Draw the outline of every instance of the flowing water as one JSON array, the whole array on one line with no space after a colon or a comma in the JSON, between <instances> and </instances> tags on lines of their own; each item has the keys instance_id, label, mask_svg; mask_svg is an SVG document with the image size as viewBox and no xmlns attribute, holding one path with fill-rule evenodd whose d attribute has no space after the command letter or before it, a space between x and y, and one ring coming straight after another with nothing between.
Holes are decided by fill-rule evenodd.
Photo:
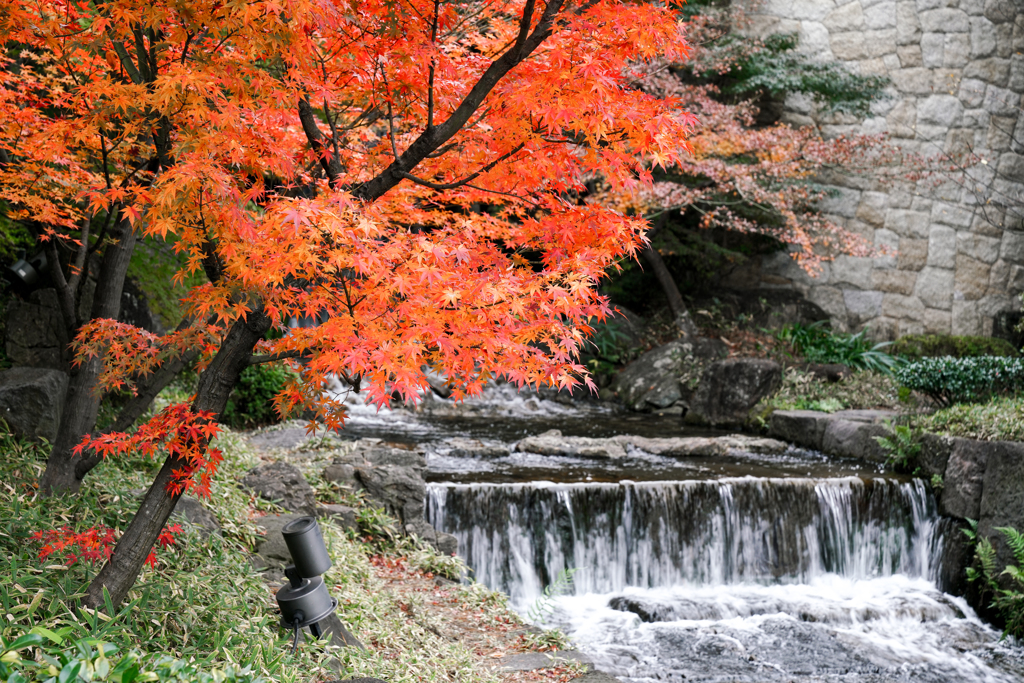
<instances>
[{"instance_id":1,"label":"flowing water","mask_svg":"<svg viewBox=\"0 0 1024 683\"><path fill-rule=\"evenodd\" d=\"M626 433L659 436L680 436L679 420L622 415L597 406L576 406L515 394L506 386L460 408L434 398L416 410L371 411L354 399L349 430L360 435L420 443L429 454L428 519L435 527L458 537L459 551L479 581L508 593L516 609L538 623L562 628L602 669L628 682L678 681L993 682L1024 681L1024 659L1018 646L1000 641L1000 634L980 621L964 600L942 593L936 586L945 533L931 491L922 481L877 471L877 467L794 449L768 456L735 451L714 457L664 457L635 448L616 460L534 454L515 449L517 440L556 427L566 434L603 437Z\"/></svg>"}]
</instances>

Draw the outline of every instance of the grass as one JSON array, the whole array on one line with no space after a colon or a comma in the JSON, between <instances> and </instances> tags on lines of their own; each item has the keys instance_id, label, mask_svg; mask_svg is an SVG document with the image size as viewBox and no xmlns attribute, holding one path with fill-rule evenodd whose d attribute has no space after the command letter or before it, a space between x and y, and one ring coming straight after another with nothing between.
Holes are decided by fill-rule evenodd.
<instances>
[{"instance_id":1,"label":"grass","mask_svg":"<svg viewBox=\"0 0 1024 683\"><path fill-rule=\"evenodd\" d=\"M763 401L754 409L753 415L766 419L774 410L817 410L830 413L848 409L898 409L902 407L899 388L891 376L868 370L855 372L836 382L827 382L796 368L789 368L785 374L782 386L777 393Z\"/></svg>"},{"instance_id":2,"label":"grass","mask_svg":"<svg viewBox=\"0 0 1024 683\"><path fill-rule=\"evenodd\" d=\"M937 411L929 415L920 415L909 418L911 424L919 431L982 440L1024 441L1024 397L1010 397L994 397L986 403L972 404L958 404Z\"/></svg>"},{"instance_id":3,"label":"grass","mask_svg":"<svg viewBox=\"0 0 1024 683\"><path fill-rule=\"evenodd\" d=\"M248 666L256 676L284 683L331 680L353 676L373 676L395 683L418 681L457 681L469 683L514 680L481 666L481 652L511 647L500 638L524 627L502 596L476 584L435 584L435 575L463 574L461 562L408 539L367 543L330 524L321 524L334 565L324 578L340 604L339 617L368 650L326 648L303 642L292 656L287 632L278 628L276 607L270 587L247 559L259 532L259 515L275 506L255 499L238 487L235 481L261 461L239 434L226 431L217 444L227 455L206 505L219 517L224 535L204 538L189 528L175 545L158 553L157 566L144 569L125 604L111 616L82 613L74 605L99 567L82 562L67 566L53 557L41 562L31 532L68 526L78 532L101 524L123 530L136 509L139 491L148 486L159 464L141 456L104 463L90 474L79 495L44 499L35 497L35 481L42 470L47 449L0 433L0 575L0 604L6 617L0 621L0 637L6 644L39 626L71 642L91 635L123 651L138 651L144 656L167 655L209 670ZM487 631L488 645L472 648L443 631L455 616L440 625L431 622L430 604L445 601L471 624L473 632ZM409 604L392 585L397 575L401 584L422 585L415 617L411 618ZM360 505L358 497L330 490L314 478L317 489L335 499ZM302 463L310 470L331 454L327 449ZM551 670L549 680L569 680L571 669Z\"/></svg>"}]
</instances>

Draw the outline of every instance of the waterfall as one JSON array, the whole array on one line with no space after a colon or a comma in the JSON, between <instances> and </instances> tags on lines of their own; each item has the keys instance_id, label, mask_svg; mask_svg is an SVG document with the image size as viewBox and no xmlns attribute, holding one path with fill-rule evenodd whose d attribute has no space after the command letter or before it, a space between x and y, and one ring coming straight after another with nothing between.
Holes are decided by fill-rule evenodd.
<instances>
[{"instance_id":1,"label":"waterfall","mask_svg":"<svg viewBox=\"0 0 1024 683\"><path fill-rule=\"evenodd\" d=\"M541 482L518 484L430 484L427 497L427 518L437 529L456 535L462 555L480 582L508 593L516 605L529 604L566 569L576 568L572 588L576 594L608 593L630 587L751 583L772 584L804 583L827 573L858 580L899 574L930 579L936 576L940 543L934 497L920 480L902 481L887 478L773 479L747 477L717 480L604 484L556 484Z\"/></svg>"}]
</instances>

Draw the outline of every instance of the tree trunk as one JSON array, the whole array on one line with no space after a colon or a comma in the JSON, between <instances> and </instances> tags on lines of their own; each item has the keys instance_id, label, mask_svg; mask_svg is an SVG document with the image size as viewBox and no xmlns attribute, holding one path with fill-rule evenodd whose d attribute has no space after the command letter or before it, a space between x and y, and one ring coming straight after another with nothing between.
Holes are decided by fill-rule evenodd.
<instances>
[{"instance_id":1,"label":"tree trunk","mask_svg":"<svg viewBox=\"0 0 1024 683\"><path fill-rule=\"evenodd\" d=\"M47 495L64 492L78 492L82 479L76 475L76 461L71 450L95 427L101 397L96 386L103 365L102 358L92 358L73 369L64 403L60 426L46 468L39 482L40 493ZM136 241L136 234L130 222L126 219L119 221L104 252L89 319L106 318L115 320L119 316L123 286Z\"/></svg>"},{"instance_id":2,"label":"tree trunk","mask_svg":"<svg viewBox=\"0 0 1024 683\"><path fill-rule=\"evenodd\" d=\"M657 279L667 298L670 309L681 337L695 339L698 335L698 331L691 318L677 286L663 259L653 245L649 245L642 253L643 257L651 267L652 271ZM650 237L653 230L648 233Z\"/></svg>"},{"instance_id":3,"label":"tree trunk","mask_svg":"<svg viewBox=\"0 0 1024 683\"><path fill-rule=\"evenodd\" d=\"M123 432L133 425L147 410L157 395L193 360L199 355L197 351L190 351L182 356L169 359L149 377L148 382L143 386L137 387L137 392L122 409L107 432ZM88 473L103 460L102 456L94 452L84 454L75 461L74 473L76 480L80 483Z\"/></svg>"},{"instance_id":4,"label":"tree trunk","mask_svg":"<svg viewBox=\"0 0 1024 683\"><path fill-rule=\"evenodd\" d=\"M83 599L83 605L97 610L104 605L103 592L107 590L115 607L121 603L135 582L147 557L174 508L180 495L174 495L168 489L175 471L187 463L169 456L146 494L138 511L117 544L113 555L90 584ZM219 416L223 412L230 394L241 372L247 367L249 359L256 344L270 328L271 320L261 306L255 306L246 319L236 321L229 330L220 349L207 369L200 375L196 399L192 405L193 411L207 411Z\"/></svg>"}]
</instances>

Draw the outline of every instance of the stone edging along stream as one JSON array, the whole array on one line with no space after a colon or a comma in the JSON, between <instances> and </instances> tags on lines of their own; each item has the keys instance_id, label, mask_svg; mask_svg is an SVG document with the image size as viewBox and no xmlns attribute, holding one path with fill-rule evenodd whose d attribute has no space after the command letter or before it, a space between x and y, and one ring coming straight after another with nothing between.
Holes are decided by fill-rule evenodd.
<instances>
[{"instance_id":1,"label":"stone edging along stream","mask_svg":"<svg viewBox=\"0 0 1024 683\"><path fill-rule=\"evenodd\" d=\"M997 550L999 566L1013 563L1012 553L996 529L1000 527L1013 527L1024 532L1024 442L984 441L926 433L914 467L919 475L930 481L941 476L941 486L936 484L935 491L940 513L949 527L945 536L940 588L951 593L969 595L965 571L972 559L967 537L959 531L966 528L968 519L978 521L978 535L991 539ZM800 411L774 411L769 420L769 436L831 455L860 458L873 462L885 463L885 453L873 438L890 434L885 422L897 415L894 411L870 410L848 410L831 414L804 410Z\"/></svg>"}]
</instances>

